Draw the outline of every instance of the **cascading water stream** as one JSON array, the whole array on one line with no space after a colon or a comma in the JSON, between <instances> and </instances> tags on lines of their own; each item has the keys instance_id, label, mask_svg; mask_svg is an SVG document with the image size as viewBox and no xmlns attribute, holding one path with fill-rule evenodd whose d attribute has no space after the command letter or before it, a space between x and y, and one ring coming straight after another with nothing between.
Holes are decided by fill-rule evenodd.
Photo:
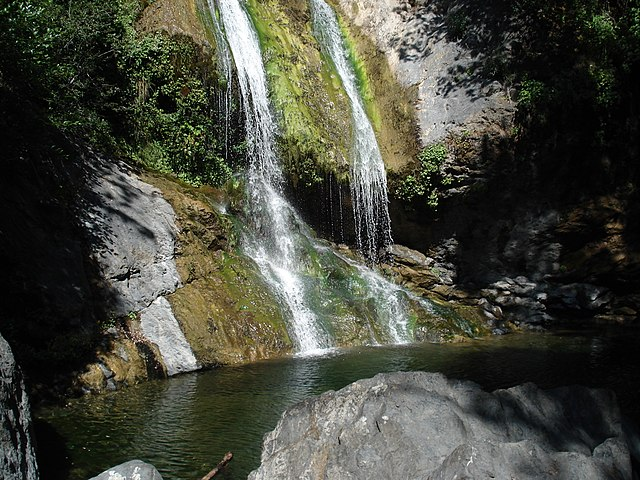
<instances>
[{"instance_id":1,"label":"cascading water stream","mask_svg":"<svg viewBox=\"0 0 640 480\"><path fill-rule=\"evenodd\" d=\"M236 68L245 114L249 163L247 175L247 218L252 222L251 229L244 235L243 246L245 253L254 259L287 308L293 339L299 352L307 352L332 347L331 337L324 331L316 316L307 305L305 286L300 268L305 262L300 254L296 237L304 226L283 196L282 189L283 179L275 149L275 121L269 108L267 83L257 35L246 12L237 0L223 0L217 5Z\"/></svg>"},{"instance_id":2,"label":"cascading water stream","mask_svg":"<svg viewBox=\"0 0 640 480\"><path fill-rule=\"evenodd\" d=\"M372 126L367 115L357 87L355 72L349 60L335 13L324 0L310 0L315 35L325 56L331 59L340 77L352 107L353 140L352 144L350 178L354 212L357 243L360 250L367 258L375 263L378 259L379 248L388 246L392 243L385 168Z\"/></svg>"},{"instance_id":3,"label":"cascading water stream","mask_svg":"<svg viewBox=\"0 0 640 480\"><path fill-rule=\"evenodd\" d=\"M329 245L317 239L283 195L283 176L275 149L276 122L270 110L267 83L257 35L241 0L214 0L219 16L212 10L214 21L219 19L234 62L245 116L249 163L246 175L247 190L246 221L248 225L243 234L242 245L244 252L255 261L272 290L280 300L297 352L304 354L322 351L335 345L406 343L413 339L409 319L418 302L409 293L359 262L339 253ZM352 173L354 197L358 199L362 247L369 259L376 259L377 247L391 243L384 171L373 133L355 88L355 83L351 83L354 128L364 123L368 135L358 136L353 152L362 151L357 156ZM333 34L332 41L336 41L341 39Z\"/></svg>"},{"instance_id":4,"label":"cascading water stream","mask_svg":"<svg viewBox=\"0 0 640 480\"><path fill-rule=\"evenodd\" d=\"M219 76L226 81L226 87L224 91L219 93L218 103L220 112L219 113L220 120L224 123L224 150L225 160L228 161L229 153L229 142L232 96L233 72L233 65L230 51L220 24L216 14L216 6L214 0L208 0L208 5L211 15L212 25L212 29L216 44L216 54L217 60L216 64Z\"/></svg>"}]
</instances>

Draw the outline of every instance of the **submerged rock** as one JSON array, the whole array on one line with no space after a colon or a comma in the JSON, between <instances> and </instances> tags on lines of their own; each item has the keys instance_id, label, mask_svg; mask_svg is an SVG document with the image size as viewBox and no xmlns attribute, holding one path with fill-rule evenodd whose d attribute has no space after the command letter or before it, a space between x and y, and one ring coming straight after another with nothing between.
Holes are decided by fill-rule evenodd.
<instances>
[{"instance_id":1,"label":"submerged rock","mask_svg":"<svg viewBox=\"0 0 640 480\"><path fill-rule=\"evenodd\" d=\"M28 399L23 381L22 374L15 361L10 347L4 338L0 335L0 417L1 421L0 436L0 477L4 480L34 480L38 478L38 472L33 445L31 438L31 418Z\"/></svg>"},{"instance_id":2,"label":"submerged rock","mask_svg":"<svg viewBox=\"0 0 640 480\"><path fill-rule=\"evenodd\" d=\"M133 460L113 467L106 470L97 476L90 479L91 480L162 480L162 476L153 465L137 460Z\"/></svg>"},{"instance_id":3,"label":"submerged rock","mask_svg":"<svg viewBox=\"0 0 640 480\"><path fill-rule=\"evenodd\" d=\"M440 374L415 372L383 374L354 383L337 392L332 391L305 401L287 410L274 430L265 437L261 466L248 477L253 480L266 479L328 478L339 479L398 478L517 478L521 479L572 478L632 479L632 470L630 456L615 396L609 391L575 386L543 391L531 383L488 394L473 382L450 380Z\"/></svg>"}]
</instances>

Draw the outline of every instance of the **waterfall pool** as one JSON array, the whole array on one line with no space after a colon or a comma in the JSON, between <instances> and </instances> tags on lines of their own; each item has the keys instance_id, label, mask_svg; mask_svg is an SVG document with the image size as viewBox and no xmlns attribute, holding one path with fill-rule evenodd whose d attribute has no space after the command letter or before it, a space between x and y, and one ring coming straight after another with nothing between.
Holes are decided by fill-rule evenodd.
<instances>
[{"instance_id":1,"label":"waterfall pool","mask_svg":"<svg viewBox=\"0 0 640 480\"><path fill-rule=\"evenodd\" d=\"M638 329L605 327L581 332L562 330L546 333L515 334L481 339L458 344L417 344L335 350L323 356L286 358L177 376L168 380L150 382L100 396L89 396L69 401L65 407L46 407L35 412L37 423L37 441L40 446L42 479L87 479L109 467L130 459L137 458L154 464L166 480L183 480L201 478L230 450L235 454L226 471L215 478L242 479L259 464L262 436L275 426L283 410L296 402L331 389L339 389L356 380L389 371L424 371L441 372L450 377L473 380L489 391L531 381L545 388L573 384L611 388L616 392L624 414L640 422L640 333Z\"/></svg>"}]
</instances>

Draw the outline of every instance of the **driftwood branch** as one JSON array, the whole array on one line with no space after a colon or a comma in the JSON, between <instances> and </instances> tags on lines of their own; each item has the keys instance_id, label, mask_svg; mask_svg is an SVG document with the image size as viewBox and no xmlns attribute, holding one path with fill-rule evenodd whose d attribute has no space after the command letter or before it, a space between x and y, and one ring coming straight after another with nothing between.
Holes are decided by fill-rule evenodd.
<instances>
[{"instance_id":1,"label":"driftwood branch","mask_svg":"<svg viewBox=\"0 0 640 480\"><path fill-rule=\"evenodd\" d=\"M217 466L201 479L202 480L210 480L222 469L232 460L233 456L232 452L227 452L229 453L226 453L222 460Z\"/></svg>"}]
</instances>

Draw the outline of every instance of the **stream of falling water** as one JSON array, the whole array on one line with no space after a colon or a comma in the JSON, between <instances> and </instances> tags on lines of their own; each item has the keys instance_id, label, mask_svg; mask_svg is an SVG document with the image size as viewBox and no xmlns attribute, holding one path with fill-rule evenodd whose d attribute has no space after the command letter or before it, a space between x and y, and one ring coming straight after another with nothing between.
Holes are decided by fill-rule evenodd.
<instances>
[{"instance_id":1,"label":"stream of falling water","mask_svg":"<svg viewBox=\"0 0 640 480\"><path fill-rule=\"evenodd\" d=\"M355 72L349 60L346 48L335 13L324 0L310 0L315 37L320 44L323 52L333 63L341 79L351 105L353 133L351 152L350 180L357 240L359 250L370 260L375 263L378 259L378 252L381 247L386 247L392 243L385 168L373 129L365 110L362 99L358 91Z\"/></svg>"},{"instance_id":2,"label":"stream of falling water","mask_svg":"<svg viewBox=\"0 0 640 480\"><path fill-rule=\"evenodd\" d=\"M312 352L333 346L331 339L307 304L305 287L300 268L304 263L296 236L305 235L306 227L286 200L282 191L283 177L275 150L275 121L270 110L266 77L257 35L246 12L238 0L225 0L217 3L229 47L236 67L245 115L249 162L247 174L247 217L252 224L243 239L243 247L246 254L254 259L288 311L289 323L297 350L301 352Z\"/></svg>"},{"instance_id":3,"label":"stream of falling water","mask_svg":"<svg viewBox=\"0 0 640 480\"><path fill-rule=\"evenodd\" d=\"M406 292L358 262L340 255L316 238L283 195L284 180L275 146L276 122L270 109L266 76L257 35L242 0L221 0L209 5L219 12L220 30L224 32L235 67L245 117L249 164L246 175L247 197L245 217L248 224L242 239L243 252L254 260L281 303L297 353L308 354L323 351L340 343L356 341L370 344L410 342L412 337L408 324L410 299ZM383 167L382 176L374 175L354 188L360 202L375 205L365 233L361 234L369 258L376 258L377 246L390 243L389 223L386 208L386 186ZM355 178L369 173L360 170L379 169L376 165L362 164L367 158L356 159ZM354 123L359 123L364 112L359 102L359 113L354 113ZM382 222L373 218L383 206ZM217 21L216 11L212 9L212 17ZM369 143L361 148L369 149Z\"/></svg>"}]
</instances>

